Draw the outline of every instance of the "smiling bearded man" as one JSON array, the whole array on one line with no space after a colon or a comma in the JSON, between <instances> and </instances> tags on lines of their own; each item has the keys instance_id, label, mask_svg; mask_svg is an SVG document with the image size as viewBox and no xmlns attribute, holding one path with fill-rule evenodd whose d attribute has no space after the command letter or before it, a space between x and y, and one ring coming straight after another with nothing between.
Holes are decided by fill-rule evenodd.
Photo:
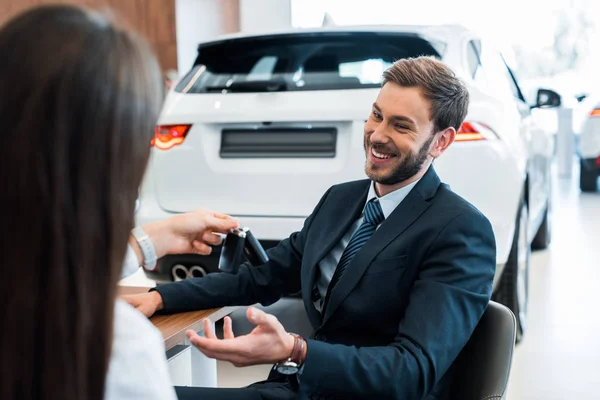
<instances>
[{"instance_id":1,"label":"smiling bearded man","mask_svg":"<svg viewBox=\"0 0 600 400\"><path fill-rule=\"evenodd\" d=\"M290 335L274 316L252 307L248 309L248 319L257 326L250 334L234 338L230 318L225 319L223 340L216 338L208 321L204 328L205 338L188 331L191 343L209 357L229 361L238 366L275 363L269 380L238 389L175 388L180 399L367 399L438 400L451 398L450 387L455 370L450 367L471 335L489 302L496 263L494 234L486 217L441 182L432 164L452 143L467 113L469 97L466 87L447 66L431 57L399 60L384 73L383 84L364 127L364 145L367 159L365 169L369 179L335 185L326 192L300 230L268 251L269 261L261 266L242 265L237 274L210 274L205 277L160 286L135 300L140 308L176 312L234 305L272 304L282 297L301 292L306 312L314 331L308 338Z\"/></svg>"}]
</instances>

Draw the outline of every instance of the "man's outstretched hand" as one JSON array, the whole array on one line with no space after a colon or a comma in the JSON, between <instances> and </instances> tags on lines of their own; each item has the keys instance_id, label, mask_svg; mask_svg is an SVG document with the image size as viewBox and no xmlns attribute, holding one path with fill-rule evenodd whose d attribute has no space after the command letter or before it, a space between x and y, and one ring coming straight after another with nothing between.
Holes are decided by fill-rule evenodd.
<instances>
[{"instance_id":1,"label":"man's outstretched hand","mask_svg":"<svg viewBox=\"0 0 600 400\"><path fill-rule=\"evenodd\" d=\"M250 322L257 325L250 334L234 337L231 318L225 316L224 323L224 339L218 339L212 329L211 324L208 320L204 320L204 338L192 330L188 330L186 334L194 346L208 357L220 360L228 361L238 367L262 364L272 364L287 359L291 355L294 344L294 337L288 334L275 316L266 313L254 307L248 307L247 312L247 317Z\"/></svg>"}]
</instances>

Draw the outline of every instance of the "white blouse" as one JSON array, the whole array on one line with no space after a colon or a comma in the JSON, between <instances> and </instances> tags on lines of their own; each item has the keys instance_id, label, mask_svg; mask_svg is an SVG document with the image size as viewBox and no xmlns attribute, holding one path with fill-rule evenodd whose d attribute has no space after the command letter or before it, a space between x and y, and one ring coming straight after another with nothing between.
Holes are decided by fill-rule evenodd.
<instances>
[{"instance_id":1,"label":"white blouse","mask_svg":"<svg viewBox=\"0 0 600 400\"><path fill-rule=\"evenodd\" d=\"M111 356L106 382L104 400L176 400L176 396L170 380L167 364L163 337L144 315L122 300L117 300L115 305L114 328ZM137 259L134 252L128 245L127 255L124 262L123 275L135 272L138 268Z\"/></svg>"}]
</instances>

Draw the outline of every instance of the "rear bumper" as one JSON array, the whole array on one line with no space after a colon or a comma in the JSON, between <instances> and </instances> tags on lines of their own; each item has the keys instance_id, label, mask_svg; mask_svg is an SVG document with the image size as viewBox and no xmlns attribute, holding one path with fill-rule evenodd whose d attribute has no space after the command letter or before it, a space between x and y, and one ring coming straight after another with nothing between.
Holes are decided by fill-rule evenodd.
<instances>
[{"instance_id":1,"label":"rear bumper","mask_svg":"<svg viewBox=\"0 0 600 400\"><path fill-rule=\"evenodd\" d=\"M173 274L173 268L177 265L182 266L187 274L177 277L180 279L186 279L192 277L200 277L206 274L220 272L219 267L219 262L222 249L222 246L214 246L211 254L206 256L191 254L187 254L169 255L162 258L158 261L158 265L157 272L150 272L143 270L147 278L154 280L159 283L168 283L176 280L177 274ZM277 245L280 241L262 240L260 242L264 249L267 250ZM192 274L193 267L199 267L203 271L199 274Z\"/></svg>"},{"instance_id":2,"label":"rear bumper","mask_svg":"<svg viewBox=\"0 0 600 400\"><path fill-rule=\"evenodd\" d=\"M280 240L287 237L292 233L301 229L308 215L304 216L276 217L251 215L253 216L230 214L234 217L238 218L241 225L250 228L255 236L260 240ZM144 181L141 188L137 211L135 215L135 220L136 226L143 226L155 222L163 220L178 214L177 212L168 211L161 207L158 201L155 183L155 174L151 159ZM204 208L204 204L199 203L191 209ZM214 211L220 212L224 212L224 209L214 209ZM311 206L311 209L317 202Z\"/></svg>"},{"instance_id":3,"label":"rear bumper","mask_svg":"<svg viewBox=\"0 0 600 400\"><path fill-rule=\"evenodd\" d=\"M299 217L280 217L258 216L247 216L231 215L239 220L241 226L248 227L259 240L279 240L289 237L291 233L301 230L304 224L305 218ZM159 206L155 199L146 197L140 198L140 205L135 217L136 225L142 226L171 217L178 214L166 211Z\"/></svg>"},{"instance_id":4,"label":"rear bumper","mask_svg":"<svg viewBox=\"0 0 600 400\"><path fill-rule=\"evenodd\" d=\"M240 220L240 225L248 227L259 240L264 248L268 249L277 245L279 241L302 228L305 218L292 217L288 218L284 217L234 216ZM158 273L145 272L147 277L160 283L169 282L174 279L172 271L175 265L180 264L187 268L198 266L208 273L218 272L218 264L221 251L221 246L213 247L212 253L207 256L188 254L166 256L158 261ZM178 214L166 211L160 207L155 197L146 191L140 199L138 210L135 217L137 226L142 226L171 217Z\"/></svg>"}]
</instances>

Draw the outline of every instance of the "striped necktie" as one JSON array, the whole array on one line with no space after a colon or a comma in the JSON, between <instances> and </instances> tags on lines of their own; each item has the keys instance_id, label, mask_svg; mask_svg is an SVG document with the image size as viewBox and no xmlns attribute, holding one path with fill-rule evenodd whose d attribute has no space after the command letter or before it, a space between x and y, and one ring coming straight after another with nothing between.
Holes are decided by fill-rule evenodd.
<instances>
[{"instance_id":1,"label":"striped necktie","mask_svg":"<svg viewBox=\"0 0 600 400\"><path fill-rule=\"evenodd\" d=\"M325 311L332 291L353 258L373 234L378 226L385 218L378 199L374 198L368 202L363 213L363 222L353 236L345 249L329 284L322 312L325 316Z\"/></svg>"}]
</instances>

